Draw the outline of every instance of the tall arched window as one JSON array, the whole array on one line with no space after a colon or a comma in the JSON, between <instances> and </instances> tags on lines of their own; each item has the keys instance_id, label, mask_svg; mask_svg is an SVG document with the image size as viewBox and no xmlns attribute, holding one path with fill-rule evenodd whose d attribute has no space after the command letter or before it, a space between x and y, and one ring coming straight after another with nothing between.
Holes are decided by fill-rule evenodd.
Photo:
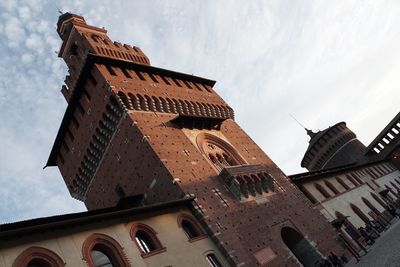
<instances>
[{"instance_id":1,"label":"tall arched window","mask_svg":"<svg viewBox=\"0 0 400 267\"><path fill-rule=\"evenodd\" d=\"M340 177L336 177L337 182L341 185L343 185L341 186L347 190L351 189L350 188Z\"/></svg>"},{"instance_id":2,"label":"tall arched window","mask_svg":"<svg viewBox=\"0 0 400 267\"><path fill-rule=\"evenodd\" d=\"M370 220L364 212L362 212L360 208L355 205L351 203L350 202L350 206L351 208L359 218L367 224Z\"/></svg>"},{"instance_id":3,"label":"tall arched window","mask_svg":"<svg viewBox=\"0 0 400 267\"><path fill-rule=\"evenodd\" d=\"M317 183L314 184L314 185L317 190L326 198L330 198L331 196L325 189L324 187Z\"/></svg>"},{"instance_id":4,"label":"tall arched window","mask_svg":"<svg viewBox=\"0 0 400 267\"><path fill-rule=\"evenodd\" d=\"M222 265L217 258L214 253L210 253L206 255L206 259L210 266L213 267L222 267Z\"/></svg>"},{"instance_id":5,"label":"tall arched window","mask_svg":"<svg viewBox=\"0 0 400 267\"><path fill-rule=\"evenodd\" d=\"M99 267L115 267L117 266L109 256L101 250L94 248L91 252L91 256L94 266Z\"/></svg>"},{"instance_id":6,"label":"tall arched window","mask_svg":"<svg viewBox=\"0 0 400 267\"><path fill-rule=\"evenodd\" d=\"M178 218L178 224L182 229L189 239L190 242L195 241L203 238L207 236L205 234L204 232L193 217L189 216L185 214L181 214Z\"/></svg>"},{"instance_id":7,"label":"tall arched window","mask_svg":"<svg viewBox=\"0 0 400 267\"><path fill-rule=\"evenodd\" d=\"M390 183L392 186L393 187L397 190L398 193L400 193L400 189L392 180Z\"/></svg>"},{"instance_id":8,"label":"tall arched window","mask_svg":"<svg viewBox=\"0 0 400 267\"><path fill-rule=\"evenodd\" d=\"M89 236L85 241L82 247L83 258L87 263L89 267L131 267L124 252L122 247L118 243L117 241L107 235L96 233Z\"/></svg>"},{"instance_id":9,"label":"tall arched window","mask_svg":"<svg viewBox=\"0 0 400 267\"><path fill-rule=\"evenodd\" d=\"M393 195L394 197L398 197L398 193L397 195L394 190L392 188L385 184L385 188L389 190Z\"/></svg>"},{"instance_id":10,"label":"tall arched window","mask_svg":"<svg viewBox=\"0 0 400 267\"><path fill-rule=\"evenodd\" d=\"M376 216L377 216L386 223L389 223L379 210L367 199L364 197L362 197L362 200L366 205L367 206L374 212Z\"/></svg>"},{"instance_id":11,"label":"tall arched window","mask_svg":"<svg viewBox=\"0 0 400 267\"><path fill-rule=\"evenodd\" d=\"M346 175L346 176L350 182L351 182L355 185L353 186L358 186L359 185L355 179L349 175Z\"/></svg>"},{"instance_id":12,"label":"tall arched window","mask_svg":"<svg viewBox=\"0 0 400 267\"><path fill-rule=\"evenodd\" d=\"M15 260L12 267L61 267L65 266L64 262L58 255L51 251L45 248L39 247L30 247L21 253Z\"/></svg>"},{"instance_id":13,"label":"tall arched window","mask_svg":"<svg viewBox=\"0 0 400 267\"><path fill-rule=\"evenodd\" d=\"M330 182L329 181L325 181L325 185L335 194L339 194L340 193L338 189Z\"/></svg>"},{"instance_id":14,"label":"tall arched window","mask_svg":"<svg viewBox=\"0 0 400 267\"><path fill-rule=\"evenodd\" d=\"M144 224L139 223L135 223L132 227L130 232L132 240L134 240L138 247L141 253L142 257L146 257L159 253L163 252L167 249L166 248L162 246L156 235L156 232L150 227Z\"/></svg>"},{"instance_id":15,"label":"tall arched window","mask_svg":"<svg viewBox=\"0 0 400 267\"><path fill-rule=\"evenodd\" d=\"M356 174L352 173L353 174L350 174L360 185L364 183L363 182Z\"/></svg>"},{"instance_id":16,"label":"tall arched window","mask_svg":"<svg viewBox=\"0 0 400 267\"><path fill-rule=\"evenodd\" d=\"M372 197L384 208L387 210L388 210L388 206L387 205L379 196L372 192L371 193Z\"/></svg>"},{"instance_id":17,"label":"tall arched window","mask_svg":"<svg viewBox=\"0 0 400 267\"><path fill-rule=\"evenodd\" d=\"M213 135L206 133L201 133L197 136L196 140L199 150L204 154L217 170L219 172L226 167L240 165L247 163L243 159L232 146L225 141Z\"/></svg>"}]
</instances>

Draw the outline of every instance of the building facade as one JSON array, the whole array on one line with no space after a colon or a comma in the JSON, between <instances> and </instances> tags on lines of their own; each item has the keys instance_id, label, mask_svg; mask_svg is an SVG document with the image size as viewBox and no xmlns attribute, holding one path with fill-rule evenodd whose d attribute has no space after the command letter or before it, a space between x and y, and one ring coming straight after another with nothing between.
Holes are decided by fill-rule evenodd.
<instances>
[{"instance_id":1,"label":"building facade","mask_svg":"<svg viewBox=\"0 0 400 267\"><path fill-rule=\"evenodd\" d=\"M224 257L197 221L187 206L193 199L185 199L145 207L123 208L112 208L24 221L0 226L0 267L61 267L65 266L78 267L112 267L110 266L121 267L139 266L143 267L178 266L221 266L225 267L229 266Z\"/></svg>"},{"instance_id":2,"label":"building facade","mask_svg":"<svg viewBox=\"0 0 400 267\"><path fill-rule=\"evenodd\" d=\"M87 25L83 17L67 13L60 16L57 27L62 43L59 55L67 64L69 73L61 90L67 101L68 105L47 164L58 167L72 196L84 202L90 211L117 206L128 201L132 205L150 205L194 197L192 204L194 213L227 262L232 266L314 266L332 252L342 256L344 250L335 239L335 231L322 215L311 207L309 201L278 167L249 137L234 120L233 110L214 90L215 81L151 66L148 57L138 48L111 41L104 29Z\"/></svg>"},{"instance_id":3,"label":"building facade","mask_svg":"<svg viewBox=\"0 0 400 267\"><path fill-rule=\"evenodd\" d=\"M318 210L333 224L341 221L340 231L350 240L354 241L353 245L359 250L365 245L373 243L373 239L388 227L400 206L400 182L399 159L400 135L400 112L393 119L368 146L363 145L352 131L342 122L317 133L307 130L311 138L309 146L300 165L311 171L288 176L308 198L314 204L314 208Z\"/></svg>"}]
</instances>

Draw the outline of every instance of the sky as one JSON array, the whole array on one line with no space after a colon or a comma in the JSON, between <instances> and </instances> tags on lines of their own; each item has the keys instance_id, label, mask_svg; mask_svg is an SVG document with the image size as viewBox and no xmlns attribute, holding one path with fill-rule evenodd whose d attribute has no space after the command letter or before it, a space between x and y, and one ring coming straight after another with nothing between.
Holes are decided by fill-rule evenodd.
<instances>
[{"instance_id":1,"label":"sky","mask_svg":"<svg viewBox=\"0 0 400 267\"><path fill-rule=\"evenodd\" d=\"M399 111L398 104L400 94L400 1L352 0L296 0L264 1L196 0L189 1L149 0L136 1L74 0L62 1L40 0L0 0L0 223L86 210L82 203L71 198L57 167L42 169L46 162L66 108L66 103L60 92L67 70L62 60L56 57L62 43L56 33L56 23L59 15L58 10L83 15L89 24L106 28L111 39L140 47L151 60L152 65L217 80L215 90L234 108L237 122L287 175L307 171L299 166L309 139L304 130L291 118L292 114L307 127L317 131L344 120L366 146Z\"/></svg>"}]
</instances>

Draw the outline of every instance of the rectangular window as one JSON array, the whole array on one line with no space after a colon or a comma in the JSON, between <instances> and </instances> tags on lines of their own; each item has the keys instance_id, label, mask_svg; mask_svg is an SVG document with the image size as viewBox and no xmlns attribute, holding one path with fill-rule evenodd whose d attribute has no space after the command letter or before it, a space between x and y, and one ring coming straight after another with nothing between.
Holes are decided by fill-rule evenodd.
<instances>
[{"instance_id":1,"label":"rectangular window","mask_svg":"<svg viewBox=\"0 0 400 267\"><path fill-rule=\"evenodd\" d=\"M180 83L174 78L171 78L175 84L179 87L182 87Z\"/></svg>"},{"instance_id":2,"label":"rectangular window","mask_svg":"<svg viewBox=\"0 0 400 267\"><path fill-rule=\"evenodd\" d=\"M123 73L126 78L132 79L131 75L129 73L126 69L122 68L121 69Z\"/></svg>"},{"instance_id":3,"label":"rectangular window","mask_svg":"<svg viewBox=\"0 0 400 267\"><path fill-rule=\"evenodd\" d=\"M163 81L168 85L172 85L170 83L165 76L160 76Z\"/></svg>"},{"instance_id":4,"label":"rectangular window","mask_svg":"<svg viewBox=\"0 0 400 267\"><path fill-rule=\"evenodd\" d=\"M141 80L145 80L145 79L142 74L138 71L134 71L136 74L140 79Z\"/></svg>"},{"instance_id":5,"label":"rectangular window","mask_svg":"<svg viewBox=\"0 0 400 267\"><path fill-rule=\"evenodd\" d=\"M158 83L159 83L158 80L154 77L155 76L150 73L148 73L148 74L152 80L153 82Z\"/></svg>"},{"instance_id":6,"label":"rectangular window","mask_svg":"<svg viewBox=\"0 0 400 267\"><path fill-rule=\"evenodd\" d=\"M116 74L114 70L111 66L107 65L106 66L106 67L108 71L112 76L116 76Z\"/></svg>"},{"instance_id":7,"label":"rectangular window","mask_svg":"<svg viewBox=\"0 0 400 267\"><path fill-rule=\"evenodd\" d=\"M193 89L187 81L183 81L184 83L189 89Z\"/></svg>"}]
</instances>

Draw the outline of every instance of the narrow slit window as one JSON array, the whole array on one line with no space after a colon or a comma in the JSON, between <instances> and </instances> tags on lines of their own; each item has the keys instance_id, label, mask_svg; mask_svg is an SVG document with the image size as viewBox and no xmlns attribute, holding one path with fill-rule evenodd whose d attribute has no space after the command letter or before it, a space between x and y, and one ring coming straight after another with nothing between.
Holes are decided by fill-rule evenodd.
<instances>
[{"instance_id":1,"label":"narrow slit window","mask_svg":"<svg viewBox=\"0 0 400 267\"><path fill-rule=\"evenodd\" d=\"M222 265L219 261L215 255L216 254L211 253L209 254L207 254L206 258L208 262L211 267L222 267Z\"/></svg>"}]
</instances>

